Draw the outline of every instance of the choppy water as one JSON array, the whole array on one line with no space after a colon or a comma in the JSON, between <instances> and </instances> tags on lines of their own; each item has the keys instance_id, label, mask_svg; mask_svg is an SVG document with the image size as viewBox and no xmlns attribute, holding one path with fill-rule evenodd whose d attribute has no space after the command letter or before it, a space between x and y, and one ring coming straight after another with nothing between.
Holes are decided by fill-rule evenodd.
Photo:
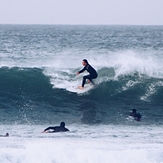
<instances>
[{"instance_id":1,"label":"choppy water","mask_svg":"<svg viewBox=\"0 0 163 163\"><path fill-rule=\"evenodd\" d=\"M163 62L163 26L74 26L4 25L0 25L0 116L1 134L8 132L12 135L8 138L0 138L1 145L0 148L1 154L0 158L1 162L101 162L126 162L159 162L163 162L162 143L162 133L161 128L163 124ZM76 93L72 92L72 88L81 84L82 76L75 76L76 72L82 68L81 62L85 57L98 72L98 77L95 81L97 86L85 93ZM52 135L41 134L40 131L49 125L58 125L61 121L65 121L71 132ZM134 107L142 114L142 122L136 122L128 117L129 111ZM54 144L58 144L56 148ZM64 153L64 157L60 156ZM140 155L141 159L136 155ZM34 151L37 151L34 156ZM42 157L38 159L41 154Z\"/></svg>"}]
</instances>

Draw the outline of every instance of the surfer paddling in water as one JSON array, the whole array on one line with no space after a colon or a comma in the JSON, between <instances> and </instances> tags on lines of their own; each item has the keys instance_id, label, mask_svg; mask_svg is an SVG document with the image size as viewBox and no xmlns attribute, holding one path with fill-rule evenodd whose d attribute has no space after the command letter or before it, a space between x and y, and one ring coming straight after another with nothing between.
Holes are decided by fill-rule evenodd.
<instances>
[{"instance_id":1,"label":"surfer paddling in water","mask_svg":"<svg viewBox=\"0 0 163 163\"><path fill-rule=\"evenodd\" d=\"M86 59L83 59L82 64L84 67L83 69L77 72L77 76L78 75L86 70L89 72L89 75L83 76L82 86L77 87L80 89L84 89L84 86L86 82L87 79L89 83L91 82L94 86L94 84L92 80L93 79L97 78L98 75L95 69L90 65Z\"/></svg>"},{"instance_id":2,"label":"surfer paddling in water","mask_svg":"<svg viewBox=\"0 0 163 163\"><path fill-rule=\"evenodd\" d=\"M66 128L65 127L65 122L61 122L60 125L60 126L50 127L46 128L43 132L42 130L42 133L46 132L44 133L50 133L59 132L63 132L70 131ZM51 130L52 130L52 131L51 132Z\"/></svg>"}]
</instances>

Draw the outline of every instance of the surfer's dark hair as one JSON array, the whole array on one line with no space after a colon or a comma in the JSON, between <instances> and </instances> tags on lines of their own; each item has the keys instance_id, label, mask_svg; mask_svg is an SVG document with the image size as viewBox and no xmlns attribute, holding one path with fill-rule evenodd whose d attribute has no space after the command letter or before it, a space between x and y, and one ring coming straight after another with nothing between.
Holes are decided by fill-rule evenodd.
<instances>
[{"instance_id":1,"label":"surfer's dark hair","mask_svg":"<svg viewBox=\"0 0 163 163\"><path fill-rule=\"evenodd\" d=\"M87 64L88 64L88 61L85 59L82 60Z\"/></svg>"}]
</instances>

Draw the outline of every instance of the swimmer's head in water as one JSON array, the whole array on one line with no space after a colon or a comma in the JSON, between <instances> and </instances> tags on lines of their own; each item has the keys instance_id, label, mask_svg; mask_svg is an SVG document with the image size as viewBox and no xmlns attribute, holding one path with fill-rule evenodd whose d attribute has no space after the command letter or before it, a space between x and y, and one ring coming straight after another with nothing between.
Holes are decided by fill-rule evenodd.
<instances>
[{"instance_id":1,"label":"swimmer's head in water","mask_svg":"<svg viewBox=\"0 0 163 163\"><path fill-rule=\"evenodd\" d=\"M65 127L65 122L61 122L60 125L61 127Z\"/></svg>"},{"instance_id":2,"label":"swimmer's head in water","mask_svg":"<svg viewBox=\"0 0 163 163\"><path fill-rule=\"evenodd\" d=\"M86 66L88 63L89 62L85 59L83 59L82 64L84 66Z\"/></svg>"},{"instance_id":3,"label":"swimmer's head in water","mask_svg":"<svg viewBox=\"0 0 163 163\"><path fill-rule=\"evenodd\" d=\"M9 135L9 133L6 133L6 137L10 136Z\"/></svg>"},{"instance_id":4,"label":"swimmer's head in water","mask_svg":"<svg viewBox=\"0 0 163 163\"><path fill-rule=\"evenodd\" d=\"M135 108L131 110L133 111L131 112L136 113L136 109Z\"/></svg>"}]
</instances>

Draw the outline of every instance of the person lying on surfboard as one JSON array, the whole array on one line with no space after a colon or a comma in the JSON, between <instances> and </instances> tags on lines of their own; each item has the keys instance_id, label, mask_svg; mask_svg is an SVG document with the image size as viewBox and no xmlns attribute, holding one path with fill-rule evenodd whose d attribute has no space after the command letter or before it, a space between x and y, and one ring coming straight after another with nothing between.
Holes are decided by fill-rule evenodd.
<instances>
[{"instance_id":1,"label":"person lying on surfboard","mask_svg":"<svg viewBox=\"0 0 163 163\"><path fill-rule=\"evenodd\" d=\"M60 125L60 126L49 127L47 128L43 131L42 130L42 134L43 132L48 133L60 132L64 132L69 131L66 127L65 129L65 122L61 122Z\"/></svg>"},{"instance_id":2,"label":"person lying on surfboard","mask_svg":"<svg viewBox=\"0 0 163 163\"><path fill-rule=\"evenodd\" d=\"M9 137L9 133L4 134L6 135L0 135L0 137Z\"/></svg>"},{"instance_id":3,"label":"person lying on surfboard","mask_svg":"<svg viewBox=\"0 0 163 163\"><path fill-rule=\"evenodd\" d=\"M90 82L94 85L93 81L91 80L97 78L98 75L95 69L90 65L86 59L83 59L82 64L84 67L83 69L77 72L77 76L78 75L86 70L89 72L89 75L83 76L82 86L77 87L80 89L84 89L84 86L86 82L87 79L89 83Z\"/></svg>"}]
</instances>

